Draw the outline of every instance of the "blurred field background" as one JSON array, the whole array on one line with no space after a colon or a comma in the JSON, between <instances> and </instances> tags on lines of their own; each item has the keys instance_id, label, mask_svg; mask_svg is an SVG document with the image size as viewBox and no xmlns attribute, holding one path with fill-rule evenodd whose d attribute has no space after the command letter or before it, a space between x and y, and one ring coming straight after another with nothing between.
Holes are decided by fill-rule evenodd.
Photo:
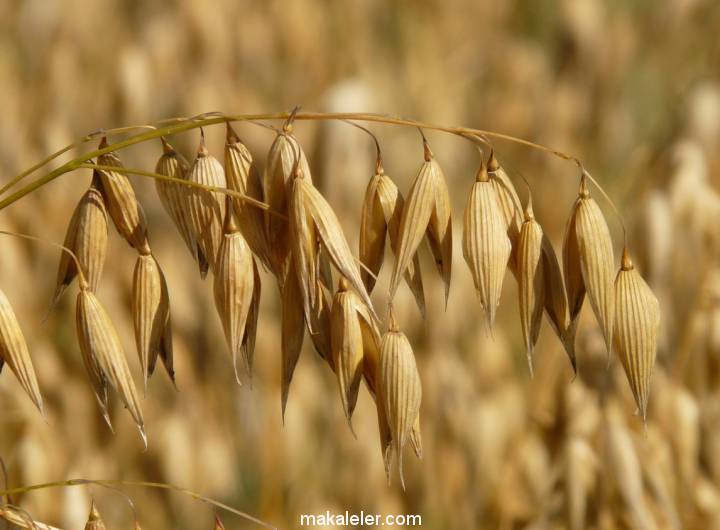
<instances>
[{"instance_id":1,"label":"blurred field background","mask_svg":"<svg viewBox=\"0 0 720 530\"><path fill-rule=\"evenodd\" d=\"M385 482L372 401L363 389L354 419L357 441L346 426L334 376L306 343L291 390L285 427L280 416L280 343L277 287L265 273L253 388L236 386L208 280L201 281L179 235L162 209L151 181L133 180L148 217L150 241L168 279L172 305L178 393L159 369L143 402L150 448L145 452L129 417L115 401L115 436L103 424L82 364L74 330L74 285L45 323L43 319L53 291L58 257L56 249L8 239L2 240L0 286L15 308L28 341L46 402L47 422L42 419L7 369L0 375L0 453L8 468L11 487L74 477L166 481L222 500L282 528L298 527L300 513L336 511L421 514L425 528L720 528L720 164L720 4L715 0L401 1L240 1L0 0L0 180L4 181L89 131L217 110L229 113L281 112L300 104L306 110L381 112L445 124L486 128L536 141L579 157L616 203L629 229L630 250L663 305L662 333L646 430L637 415L619 362L613 358L608 372L601 335L586 303L578 337L579 376L574 380L561 345L545 323L535 357L535 379L528 376L521 338L515 281L509 273L493 337L486 335L461 249L461 213L480 159L469 141L429 132L430 145L446 172L453 197L455 236L453 283L446 312L439 279L424 256L428 319L423 323L405 285L398 294L399 321L414 345L423 384L423 462L405 454L407 492ZM374 169L373 145L367 135L349 125L297 123L296 129L321 189L340 216L350 242L356 250L362 193ZM577 190L577 168L529 148L497 141L495 149L524 199L523 175L531 185L536 216L559 250L564 226ZM74 206L91 178L89 169L66 176L2 212L2 227L61 242ZM110 528L131 528L132 513L121 496L96 487L34 492L14 500L37 519L68 529L82 528L93 496ZM108 260L99 294L120 332L138 384L140 377L129 309L134 253L111 227ZM129 489L144 528L211 528L212 510L179 495ZM423 157L418 132L412 129L372 125L383 146L385 169L406 194ZM273 134L257 126L236 126L261 167ZM119 153L126 165L152 170L160 152L159 141ZM200 135L195 130L170 139L191 160ZM207 129L210 151L221 159L224 128ZM602 203L620 253L623 232L611 209ZM391 256L375 295L382 312ZM228 529L255 527L229 515L223 518Z\"/></svg>"}]
</instances>

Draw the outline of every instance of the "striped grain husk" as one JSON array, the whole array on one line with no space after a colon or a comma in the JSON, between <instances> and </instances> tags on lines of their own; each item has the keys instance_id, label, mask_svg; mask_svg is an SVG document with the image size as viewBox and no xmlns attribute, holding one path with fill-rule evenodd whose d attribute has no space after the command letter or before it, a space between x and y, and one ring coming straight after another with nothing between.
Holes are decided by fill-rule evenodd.
<instances>
[{"instance_id":1,"label":"striped grain husk","mask_svg":"<svg viewBox=\"0 0 720 530\"><path fill-rule=\"evenodd\" d=\"M311 307L315 302L315 286L318 276L318 254L320 246L340 274L355 291L369 310L373 318L377 320L370 298L362 281L358 266L351 252L336 215L325 199L309 180L298 174L293 181L290 209L290 238L294 263L307 320L311 322L309 312Z\"/></svg>"},{"instance_id":2,"label":"striped grain husk","mask_svg":"<svg viewBox=\"0 0 720 530\"><path fill-rule=\"evenodd\" d=\"M513 185L506 172L499 163L495 155L494 151L491 150L487 166L488 175L498 198L498 203L504 219L508 237L511 243L512 250L510 259L508 264L513 274L517 274L517 250L519 243L518 241L523 220L521 202Z\"/></svg>"},{"instance_id":3,"label":"striped grain husk","mask_svg":"<svg viewBox=\"0 0 720 530\"><path fill-rule=\"evenodd\" d=\"M250 361L247 349L242 346L246 343L246 327L253 302L255 273L252 253L237 224L231 202L228 196L222 239L215 268L214 293L216 308L220 317L228 346L232 356L236 380L240 385L240 378L236 361L241 355L248 374L250 373Z\"/></svg>"},{"instance_id":4,"label":"striped grain husk","mask_svg":"<svg viewBox=\"0 0 720 530\"><path fill-rule=\"evenodd\" d=\"M145 445L147 441L144 429L144 421L138 397L120 339L112 322L96 296L83 285L77 298L76 324L79 344L96 396L105 416L107 416L107 395L106 391L108 383L116 390L137 425Z\"/></svg>"},{"instance_id":5,"label":"striped grain husk","mask_svg":"<svg viewBox=\"0 0 720 530\"><path fill-rule=\"evenodd\" d=\"M404 205L404 198L392 180L379 169L377 174L370 179L366 191L362 208L359 244L359 258L366 268L362 268L360 272L368 293L372 292L383 263L386 239L389 238L390 246L395 255L397 251L400 222ZM422 315L425 316L425 306L424 291L418 256L416 252L405 273L404 277L413 294Z\"/></svg>"},{"instance_id":6,"label":"striped grain husk","mask_svg":"<svg viewBox=\"0 0 720 530\"><path fill-rule=\"evenodd\" d=\"M283 421L293 375L302 347L304 336L304 316L300 290L295 272L292 257L281 286L281 406Z\"/></svg>"},{"instance_id":7,"label":"striped grain husk","mask_svg":"<svg viewBox=\"0 0 720 530\"><path fill-rule=\"evenodd\" d=\"M464 257L472 273L474 283L482 308L486 315L488 329L492 328L500 298L504 277L511 251L511 245L507 235L506 228L495 190L490 182L486 168L482 162L467 201L464 216L463 247Z\"/></svg>"},{"instance_id":8,"label":"striped grain husk","mask_svg":"<svg viewBox=\"0 0 720 530\"><path fill-rule=\"evenodd\" d=\"M178 183L156 179L155 184L158 195L165 210L172 220L183 239L193 258L197 261L199 256L189 209L188 194L191 188ZM185 158L172 147L165 139L161 137L163 148L163 153L156 164L155 173L182 180L188 180L189 165ZM207 271L207 263L204 259L199 265Z\"/></svg>"},{"instance_id":9,"label":"striped grain husk","mask_svg":"<svg viewBox=\"0 0 720 530\"><path fill-rule=\"evenodd\" d=\"M117 154L111 152L99 156L97 160L98 165L118 167L118 171L111 171L99 170L103 195L107 209L119 234L134 248L140 252L146 252L149 248L146 220L142 207L138 201L134 190L128 178L122 171L123 165ZM106 148L108 144L104 136L98 149Z\"/></svg>"},{"instance_id":10,"label":"striped grain husk","mask_svg":"<svg viewBox=\"0 0 720 530\"><path fill-rule=\"evenodd\" d=\"M13 309L4 293L0 290L0 373L5 363L13 372L23 388L40 412L44 414L43 407L43 402L35 372L27 344Z\"/></svg>"},{"instance_id":11,"label":"striped grain husk","mask_svg":"<svg viewBox=\"0 0 720 530\"><path fill-rule=\"evenodd\" d=\"M545 274L542 256L542 250L543 230L534 217L530 198L525 213L525 218L520 231L517 248L518 290L522 332L526 350L528 366L531 374L533 373L532 362L532 353L539 336L545 297Z\"/></svg>"},{"instance_id":12,"label":"striped grain husk","mask_svg":"<svg viewBox=\"0 0 720 530\"><path fill-rule=\"evenodd\" d=\"M12 528L19 528L31 530L61 530L53 526L34 520L30 515L20 508L5 504L1 504L0 507L0 518L6 521L12 525Z\"/></svg>"},{"instance_id":13,"label":"striped grain husk","mask_svg":"<svg viewBox=\"0 0 720 530\"><path fill-rule=\"evenodd\" d=\"M432 154L426 142L424 142L425 160L413 184L403 209L400 222L395 264L390 283L390 298L394 297L401 278L405 273L412 262L423 237L427 235L436 264L441 273L445 287L445 298L447 302L451 277L452 247L452 230L447 185L442 170Z\"/></svg>"},{"instance_id":14,"label":"striped grain husk","mask_svg":"<svg viewBox=\"0 0 720 530\"><path fill-rule=\"evenodd\" d=\"M143 376L144 386L146 392L148 378L153 374L158 357L162 359L170 377L174 381L172 339L169 296L167 285L163 272L158 262L152 254L142 255L137 256L133 278L133 293L132 310L136 344Z\"/></svg>"},{"instance_id":15,"label":"striped grain husk","mask_svg":"<svg viewBox=\"0 0 720 530\"><path fill-rule=\"evenodd\" d=\"M569 304L571 324L569 332L572 341L576 331L577 322L586 290L594 312L603 333L608 354L611 350L615 308L614 293L614 263L612 243L609 230L599 207L590 194L584 174L581 179L579 195L575 203L566 230L563 248L563 257L564 273Z\"/></svg>"},{"instance_id":16,"label":"striped grain husk","mask_svg":"<svg viewBox=\"0 0 720 530\"><path fill-rule=\"evenodd\" d=\"M656 355L657 339L660 320L660 311L657 299L649 287L634 267L626 249L623 254L621 267L615 279L615 300L616 304L614 342L615 350L621 361L638 408L645 421L651 378Z\"/></svg>"},{"instance_id":17,"label":"striped grain husk","mask_svg":"<svg viewBox=\"0 0 720 530\"><path fill-rule=\"evenodd\" d=\"M228 122L225 147L225 171L228 188L243 194L259 201L263 201L264 194L261 180L251 155ZM232 198L240 230L253 253L260 259L262 263L269 267L268 249L265 236L264 217L263 211L255 206L249 205L240 198Z\"/></svg>"},{"instance_id":18,"label":"striped grain husk","mask_svg":"<svg viewBox=\"0 0 720 530\"><path fill-rule=\"evenodd\" d=\"M208 267L212 272L222 239L223 222L225 215L225 198L222 193L203 190L203 189L192 188L187 191L188 210L194 237L198 247L198 261L200 268L201 277L205 277ZM205 144L204 136L202 134L196 157L187 176L189 180L198 184L221 188L226 188L225 174L221 163L210 154Z\"/></svg>"},{"instance_id":19,"label":"striped grain husk","mask_svg":"<svg viewBox=\"0 0 720 530\"><path fill-rule=\"evenodd\" d=\"M299 174L308 181L312 182L310 170L303 150L299 143L290 132L279 133L270 148L267 158L263 181L264 201L273 211L284 215L288 215L289 194L293 179ZM288 223L265 211L265 229L271 269L278 277L286 263L290 249L288 237Z\"/></svg>"},{"instance_id":20,"label":"striped grain husk","mask_svg":"<svg viewBox=\"0 0 720 530\"><path fill-rule=\"evenodd\" d=\"M380 375L381 397L384 404L386 416L392 439L392 447L398 458L398 466L401 483L404 490L403 461L403 455L402 450L409 440L419 414L422 394L421 383L412 348L406 336L401 332L391 310L389 328L382 338L380 360Z\"/></svg>"},{"instance_id":21,"label":"striped grain husk","mask_svg":"<svg viewBox=\"0 0 720 530\"><path fill-rule=\"evenodd\" d=\"M106 253L108 233L108 226L107 215L100 187L100 176L94 171L92 184L79 201L74 211L66 233L63 246L74 253L79 262L90 289L95 292L101 279ZM68 252L62 249L60 256L55 291L51 305L55 305L66 288L78 274L76 262Z\"/></svg>"},{"instance_id":22,"label":"striped grain husk","mask_svg":"<svg viewBox=\"0 0 720 530\"><path fill-rule=\"evenodd\" d=\"M338 289L333 299L331 314L331 337L333 361L338 382L343 408L351 430L353 429L351 420L357 400L360 385L364 372L364 352L366 348L377 351L380 339L378 331L367 309L357 295L348 289L347 281L341 277Z\"/></svg>"}]
</instances>

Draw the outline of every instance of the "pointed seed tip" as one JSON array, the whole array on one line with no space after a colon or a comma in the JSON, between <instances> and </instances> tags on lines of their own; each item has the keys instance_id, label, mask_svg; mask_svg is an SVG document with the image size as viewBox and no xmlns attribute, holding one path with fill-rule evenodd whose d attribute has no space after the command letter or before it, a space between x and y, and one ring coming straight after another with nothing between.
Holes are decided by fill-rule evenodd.
<instances>
[{"instance_id":1,"label":"pointed seed tip","mask_svg":"<svg viewBox=\"0 0 720 530\"><path fill-rule=\"evenodd\" d=\"M489 177L487 169L483 161L481 160L479 169L478 170L476 176L476 182L487 182L489 181Z\"/></svg>"},{"instance_id":2,"label":"pointed seed tip","mask_svg":"<svg viewBox=\"0 0 720 530\"><path fill-rule=\"evenodd\" d=\"M493 172L500 168L499 163L496 157L495 156L494 149L491 149L487 165L488 167L488 171Z\"/></svg>"}]
</instances>

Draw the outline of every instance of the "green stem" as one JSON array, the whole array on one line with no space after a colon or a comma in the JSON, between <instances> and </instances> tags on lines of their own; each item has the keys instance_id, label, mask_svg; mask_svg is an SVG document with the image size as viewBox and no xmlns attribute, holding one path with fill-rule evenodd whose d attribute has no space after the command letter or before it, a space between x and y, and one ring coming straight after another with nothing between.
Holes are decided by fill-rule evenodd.
<instances>
[{"instance_id":1,"label":"green stem","mask_svg":"<svg viewBox=\"0 0 720 530\"><path fill-rule=\"evenodd\" d=\"M50 482L29 486L10 489L0 492L0 497L25 493L50 488L94 485L106 487L122 486L129 487L140 487L169 490L183 494L200 501L234 514L263 527L273 530L277 530L277 528L253 516L220 502L187 489L169 484L144 481L108 480L84 479L70 479L70 480Z\"/></svg>"},{"instance_id":2,"label":"green stem","mask_svg":"<svg viewBox=\"0 0 720 530\"><path fill-rule=\"evenodd\" d=\"M243 115L226 115L211 113L207 117L185 118L174 118L161 122L170 124L160 126L146 133L138 134L82 155L66 163L0 201L0 211L6 207L65 173L73 170L93 158L153 139L220 123L239 121L286 120L291 116L288 112L278 113ZM564 160L571 161L582 168L580 161L576 158L554 149L526 140L509 135L481 129L458 127L452 127L376 114L362 113L328 113L298 112L292 118L297 121L304 120L314 121L321 120L349 120L371 122L393 125L417 127L421 129L434 130L463 136L477 135L509 141L544 151ZM0 190L5 191L41 167L45 165L74 146L70 146L59 151L16 177ZM89 141L89 135L81 141ZM120 131L132 129L125 128Z\"/></svg>"}]
</instances>

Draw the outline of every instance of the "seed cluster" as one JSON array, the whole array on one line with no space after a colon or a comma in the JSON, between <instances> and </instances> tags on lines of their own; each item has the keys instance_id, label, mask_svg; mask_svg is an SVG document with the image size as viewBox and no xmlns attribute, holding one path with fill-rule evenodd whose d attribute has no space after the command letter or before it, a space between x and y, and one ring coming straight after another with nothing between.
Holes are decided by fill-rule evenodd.
<instances>
[{"instance_id":1,"label":"seed cluster","mask_svg":"<svg viewBox=\"0 0 720 530\"><path fill-rule=\"evenodd\" d=\"M228 123L223 164L210 154L203 137L190 165L164 138L155 173L170 179L156 181L159 198L197 264L202 278L212 272L215 303L239 384L243 378L237 362L251 381L261 288L261 267L275 275L281 303L281 404L283 419L292 381L307 329L313 346L337 377L341 404L350 428L362 380L375 400L381 448L388 479L395 458L403 486L403 448L408 444L421 457L420 415L422 386L413 348L396 319L391 304L403 278L425 317L425 296L418 252L425 239L444 285L447 304L452 276L452 217L448 186L442 169L423 136L424 160L405 199L393 180L384 173L379 146L376 169L367 186L360 221L359 260L354 257L335 212L313 182L310 166L289 120L277 134L269 150L262 179L248 150ZM643 418L646 412L659 324L658 301L635 269L625 248L619 272L615 267L612 238L601 209L591 195L587 175L583 172L563 240L561 269L555 251L533 211L530 196L524 208L510 179L493 152L481 162L468 194L463 216L462 254L471 273L487 330L493 327L507 269L518 283L520 320L530 373L544 313L576 371L575 334L586 294L604 336L608 353L615 347ZM75 209L68 228L58 270L54 303L77 276L79 285L76 320L80 350L94 393L109 426L108 387L115 389L145 439L140 401L116 329L95 293L101 279L108 235L108 213L119 234L137 251L132 294L132 312L136 342L145 388L159 358L174 382L170 297L163 272L153 252L143 210L116 152L99 155L92 182ZM6 362L40 410L43 402L25 342L8 300L0 292L0 367ZM382 268L387 239L395 259L390 278L388 324L384 327L370 297Z\"/></svg>"}]
</instances>

